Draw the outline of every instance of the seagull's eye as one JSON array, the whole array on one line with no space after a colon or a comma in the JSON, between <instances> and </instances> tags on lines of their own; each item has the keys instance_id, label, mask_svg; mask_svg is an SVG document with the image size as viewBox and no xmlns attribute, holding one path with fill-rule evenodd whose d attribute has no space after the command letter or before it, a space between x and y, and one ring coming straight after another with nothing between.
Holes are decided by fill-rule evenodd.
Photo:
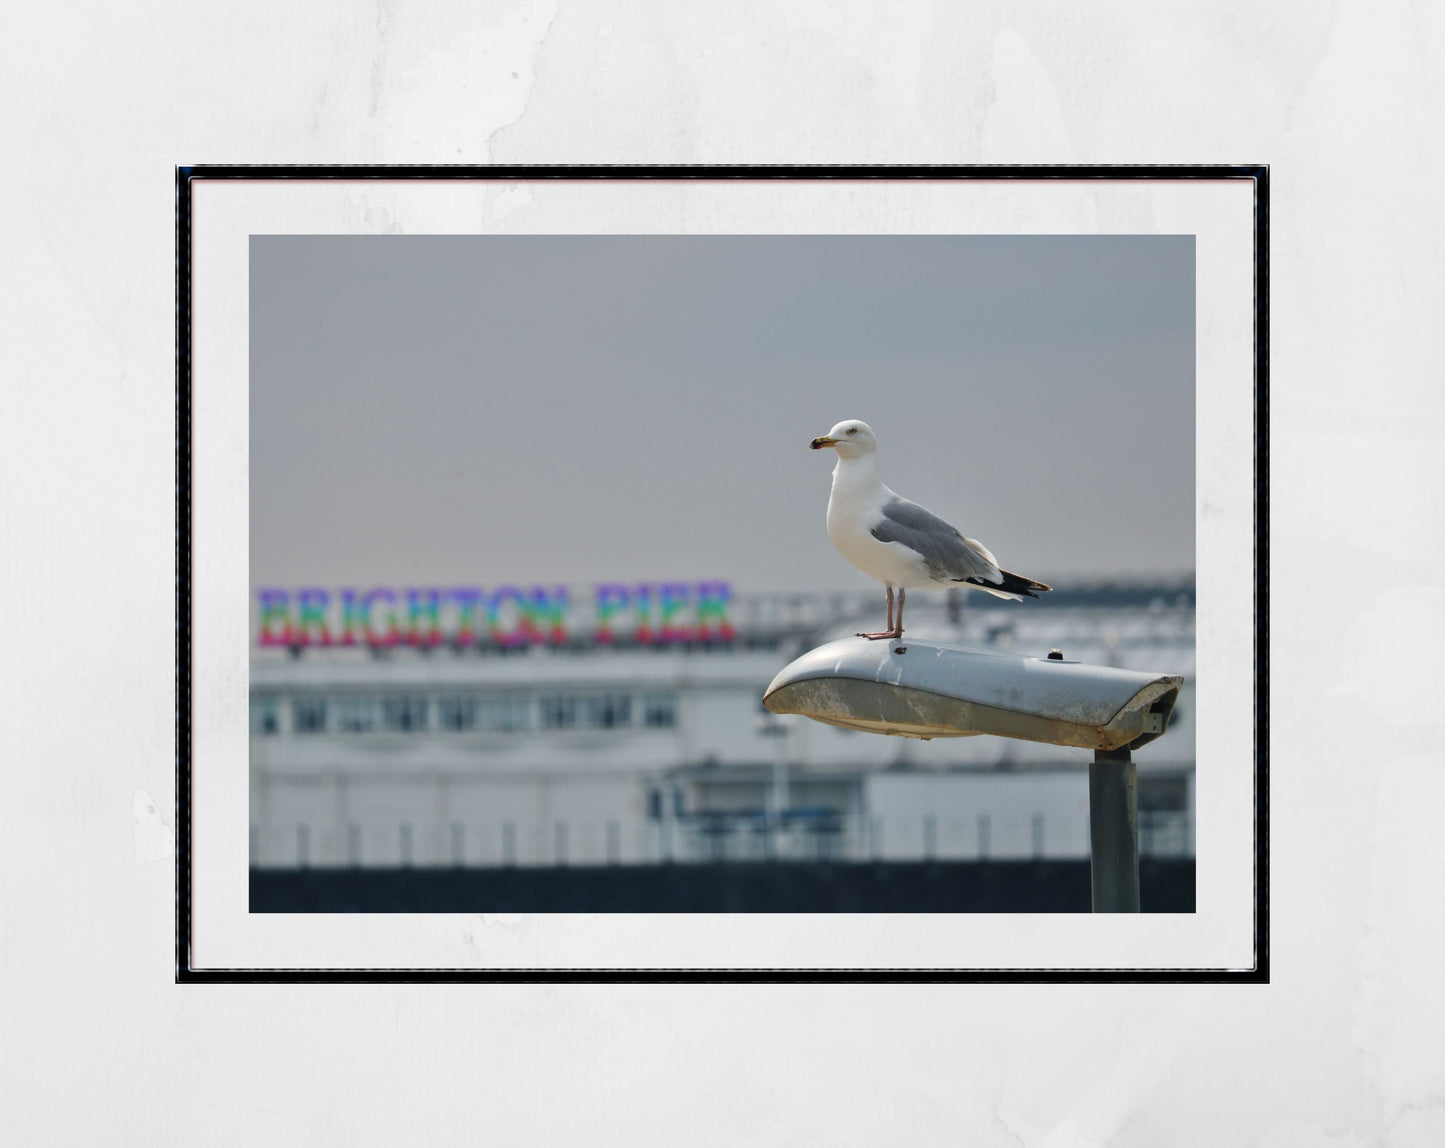
<instances>
[{"instance_id":1,"label":"seagull's eye","mask_svg":"<svg viewBox=\"0 0 1445 1148\"><path fill-rule=\"evenodd\" d=\"M847 432L850 435L856 435L857 431L857 427L853 428L849 428Z\"/></svg>"}]
</instances>

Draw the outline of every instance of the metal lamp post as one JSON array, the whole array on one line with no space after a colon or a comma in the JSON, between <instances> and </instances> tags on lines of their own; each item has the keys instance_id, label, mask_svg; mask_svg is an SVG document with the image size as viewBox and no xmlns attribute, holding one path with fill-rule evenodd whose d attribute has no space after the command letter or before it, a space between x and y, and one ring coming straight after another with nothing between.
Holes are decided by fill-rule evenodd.
<instances>
[{"instance_id":1,"label":"metal lamp post","mask_svg":"<svg viewBox=\"0 0 1445 1148\"><path fill-rule=\"evenodd\" d=\"M1095 750L1090 770L1091 873L1094 912L1139 912L1137 776L1130 752L1162 735L1183 682L1182 676L1136 672L1067 660L1056 650L1046 658L918 640L872 641L858 637L832 642L804 654L779 672L764 694L764 705L775 714L795 713L844 728L923 739L987 734Z\"/></svg>"},{"instance_id":2,"label":"metal lamp post","mask_svg":"<svg viewBox=\"0 0 1445 1148\"><path fill-rule=\"evenodd\" d=\"M785 822L791 803L788 769L788 730L786 721L790 721L770 712L760 717L759 730L772 741L772 772L767 804L768 833L772 858L784 857L787 848Z\"/></svg>"}]
</instances>

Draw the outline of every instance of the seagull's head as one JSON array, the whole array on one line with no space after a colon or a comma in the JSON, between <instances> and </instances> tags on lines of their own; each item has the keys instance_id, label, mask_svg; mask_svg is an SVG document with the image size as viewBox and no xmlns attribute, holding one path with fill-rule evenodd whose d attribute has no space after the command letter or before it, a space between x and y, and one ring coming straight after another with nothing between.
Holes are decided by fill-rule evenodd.
<instances>
[{"instance_id":1,"label":"seagull's head","mask_svg":"<svg viewBox=\"0 0 1445 1148\"><path fill-rule=\"evenodd\" d=\"M826 435L813 439L810 445L814 450L832 446L842 458L851 458L873 453L877 450L877 440L871 428L865 423L859 420L846 420L835 425Z\"/></svg>"}]
</instances>

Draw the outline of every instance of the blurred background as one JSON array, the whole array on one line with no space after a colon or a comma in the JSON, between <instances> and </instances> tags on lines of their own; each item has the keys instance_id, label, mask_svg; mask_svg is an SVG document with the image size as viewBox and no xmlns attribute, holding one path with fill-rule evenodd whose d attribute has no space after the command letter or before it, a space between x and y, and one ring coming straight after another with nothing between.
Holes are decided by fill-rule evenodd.
<instances>
[{"instance_id":1,"label":"blurred background","mask_svg":"<svg viewBox=\"0 0 1445 1148\"><path fill-rule=\"evenodd\" d=\"M914 594L906 618L910 635L1185 676L1170 730L1138 753L1143 909L1194 909L1194 251L1192 237L256 237L251 240L251 847L253 911L1088 911L1088 752L989 737L913 741L842 730L765 711L760 697L777 670L812 645L883 623L883 590L834 553L823 526L833 455L806 446L842 418L864 418L878 432L884 481L985 542L1008 568L1053 584L1054 593L1019 605L961 591Z\"/></svg>"}]
</instances>

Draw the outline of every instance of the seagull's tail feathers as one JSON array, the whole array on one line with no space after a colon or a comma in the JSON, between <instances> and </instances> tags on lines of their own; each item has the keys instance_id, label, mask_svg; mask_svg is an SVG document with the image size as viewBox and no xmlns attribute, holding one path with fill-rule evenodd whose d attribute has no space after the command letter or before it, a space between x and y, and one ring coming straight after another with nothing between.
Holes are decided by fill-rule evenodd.
<instances>
[{"instance_id":1,"label":"seagull's tail feathers","mask_svg":"<svg viewBox=\"0 0 1445 1148\"><path fill-rule=\"evenodd\" d=\"M998 597L1017 601L1025 597L1038 598L1040 593L1049 591L1053 588L1046 584L1000 569L1001 579L997 584L986 582L977 577L953 580L978 588Z\"/></svg>"}]
</instances>

